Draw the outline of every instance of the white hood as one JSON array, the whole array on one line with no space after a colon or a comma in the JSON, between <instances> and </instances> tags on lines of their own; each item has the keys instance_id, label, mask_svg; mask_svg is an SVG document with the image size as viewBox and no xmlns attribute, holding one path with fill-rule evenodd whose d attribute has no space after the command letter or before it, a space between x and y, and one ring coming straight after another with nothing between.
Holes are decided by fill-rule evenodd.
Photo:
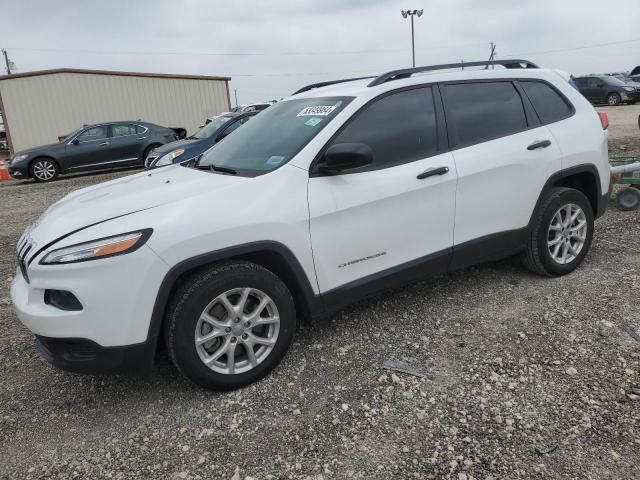
<instances>
[{"instance_id":1,"label":"white hood","mask_svg":"<svg viewBox=\"0 0 640 480\"><path fill-rule=\"evenodd\" d=\"M144 172L99 184L72 192L48 208L42 216L33 224L29 233L33 241L40 246L77 230L117 217L222 189L250 180L250 178L210 173L183 167L177 165L148 172Z\"/></svg>"}]
</instances>

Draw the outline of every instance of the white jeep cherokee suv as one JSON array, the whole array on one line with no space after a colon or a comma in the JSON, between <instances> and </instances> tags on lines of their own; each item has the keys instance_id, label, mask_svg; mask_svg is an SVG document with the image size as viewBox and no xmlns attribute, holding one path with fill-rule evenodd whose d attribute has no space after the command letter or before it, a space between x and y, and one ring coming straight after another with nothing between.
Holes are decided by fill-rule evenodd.
<instances>
[{"instance_id":1,"label":"white jeep cherokee suv","mask_svg":"<svg viewBox=\"0 0 640 480\"><path fill-rule=\"evenodd\" d=\"M492 62L507 68L452 71L458 64L392 71L376 78L344 80L311 85L269 108L194 162L125 177L73 192L50 207L22 236L17 247L19 267L10 292L20 320L36 335L38 351L53 364L72 371L148 370L162 341L179 371L197 384L213 389L239 387L262 377L277 365L292 342L297 319L328 315L363 297L430 275L517 254L531 271L550 276L566 275L578 266L590 248L595 218L604 213L610 189L606 121L557 71L541 69L524 60ZM485 65L489 62L464 63L464 67Z\"/></svg>"}]
</instances>

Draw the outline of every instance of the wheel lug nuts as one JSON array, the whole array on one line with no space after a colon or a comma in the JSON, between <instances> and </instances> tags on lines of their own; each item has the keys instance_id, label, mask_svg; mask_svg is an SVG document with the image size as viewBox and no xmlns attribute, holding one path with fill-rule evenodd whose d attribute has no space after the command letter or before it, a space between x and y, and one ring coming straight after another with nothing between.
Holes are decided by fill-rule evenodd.
<instances>
[{"instance_id":1,"label":"wheel lug nuts","mask_svg":"<svg viewBox=\"0 0 640 480\"><path fill-rule=\"evenodd\" d=\"M231 340L232 343L234 343L238 340L237 339L236 337L232 337Z\"/></svg>"},{"instance_id":2,"label":"wheel lug nuts","mask_svg":"<svg viewBox=\"0 0 640 480\"><path fill-rule=\"evenodd\" d=\"M247 339L248 337L248 333L247 335L246 333L242 335L242 339Z\"/></svg>"},{"instance_id":3,"label":"wheel lug nuts","mask_svg":"<svg viewBox=\"0 0 640 480\"><path fill-rule=\"evenodd\" d=\"M232 330L231 327L227 327L225 330L225 332L229 333Z\"/></svg>"},{"instance_id":4,"label":"wheel lug nuts","mask_svg":"<svg viewBox=\"0 0 640 480\"><path fill-rule=\"evenodd\" d=\"M251 322L249 321L248 320L245 324L245 327L249 327L251 326Z\"/></svg>"},{"instance_id":5,"label":"wheel lug nuts","mask_svg":"<svg viewBox=\"0 0 640 480\"><path fill-rule=\"evenodd\" d=\"M235 318L234 321L235 323L239 323L240 321L240 319L239 318Z\"/></svg>"}]
</instances>

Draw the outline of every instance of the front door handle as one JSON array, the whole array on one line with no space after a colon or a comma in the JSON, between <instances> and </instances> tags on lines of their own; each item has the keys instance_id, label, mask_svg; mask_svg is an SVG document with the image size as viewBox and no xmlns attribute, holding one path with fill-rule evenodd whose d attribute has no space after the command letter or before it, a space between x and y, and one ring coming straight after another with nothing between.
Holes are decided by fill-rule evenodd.
<instances>
[{"instance_id":1,"label":"front door handle","mask_svg":"<svg viewBox=\"0 0 640 480\"><path fill-rule=\"evenodd\" d=\"M528 150L533 150L541 148L545 148L551 145L551 141L547 140L543 140L541 141L536 141L528 146L527 147Z\"/></svg>"},{"instance_id":2,"label":"front door handle","mask_svg":"<svg viewBox=\"0 0 640 480\"><path fill-rule=\"evenodd\" d=\"M146 137L142 136L144 137L138 137L138 141L139 139L140 141L146 139Z\"/></svg>"},{"instance_id":3,"label":"front door handle","mask_svg":"<svg viewBox=\"0 0 640 480\"><path fill-rule=\"evenodd\" d=\"M449 172L449 168L444 166L442 167L434 168L427 170L423 172L417 176L417 179L424 179L433 176L438 176L443 175Z\"/></svg>"},{"instance_id":4,"label":"front door handle","mask_svg":"<svg viewBox=\"0 0 640 480\"><path fill-rule=\"evenodd\" d=\"M101 146L106 146L110 144L108 143L110 142L106 141L99 144Z\"/></svg>"}]
</instances>

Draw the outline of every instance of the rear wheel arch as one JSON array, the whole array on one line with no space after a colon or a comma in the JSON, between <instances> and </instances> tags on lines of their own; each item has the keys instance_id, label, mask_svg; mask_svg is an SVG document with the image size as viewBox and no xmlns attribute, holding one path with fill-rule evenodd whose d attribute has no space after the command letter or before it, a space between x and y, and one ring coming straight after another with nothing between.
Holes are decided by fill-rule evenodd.
<instances>
[{"instance_id":1,"label":"rear wheel arch","mask_svg":"<svg viewBox=\"0 0 640 480\"><path fill-rule=\"evenodd\" d=\"M277 242L264 241L252 243L224 249L200 255L183 261L173 267L165 276L158 292L152 314L147 337L147 341L157 342L162 330L166 308L173 294L179 287L184 280L204 269L208 269L217 264L232 261L241 261L250 262L265 268L278 276L287 287L293 296L298 319L305 318L323 310L319 297L314 294L310 281L294 254L285 246Z\"/></svg>"},{"instance_id":2,"label":"rear wheel arch","mask_svg":"<svg viewBox=\"0 0 640 480\"><path fill-rule=\"evenodd\" d=\"M541 192L531 216L529 224L531 226L534 213L537 209L550 190L555 187L561 187L572 188L581 192L587 197L591 206L594 216L598 216L599 212L603 211L601 203L602 199L600 180L599 174L597 168L593 165L587 164L573 167L557 172L548 179Z\"/></svg>"}]
</instances>

